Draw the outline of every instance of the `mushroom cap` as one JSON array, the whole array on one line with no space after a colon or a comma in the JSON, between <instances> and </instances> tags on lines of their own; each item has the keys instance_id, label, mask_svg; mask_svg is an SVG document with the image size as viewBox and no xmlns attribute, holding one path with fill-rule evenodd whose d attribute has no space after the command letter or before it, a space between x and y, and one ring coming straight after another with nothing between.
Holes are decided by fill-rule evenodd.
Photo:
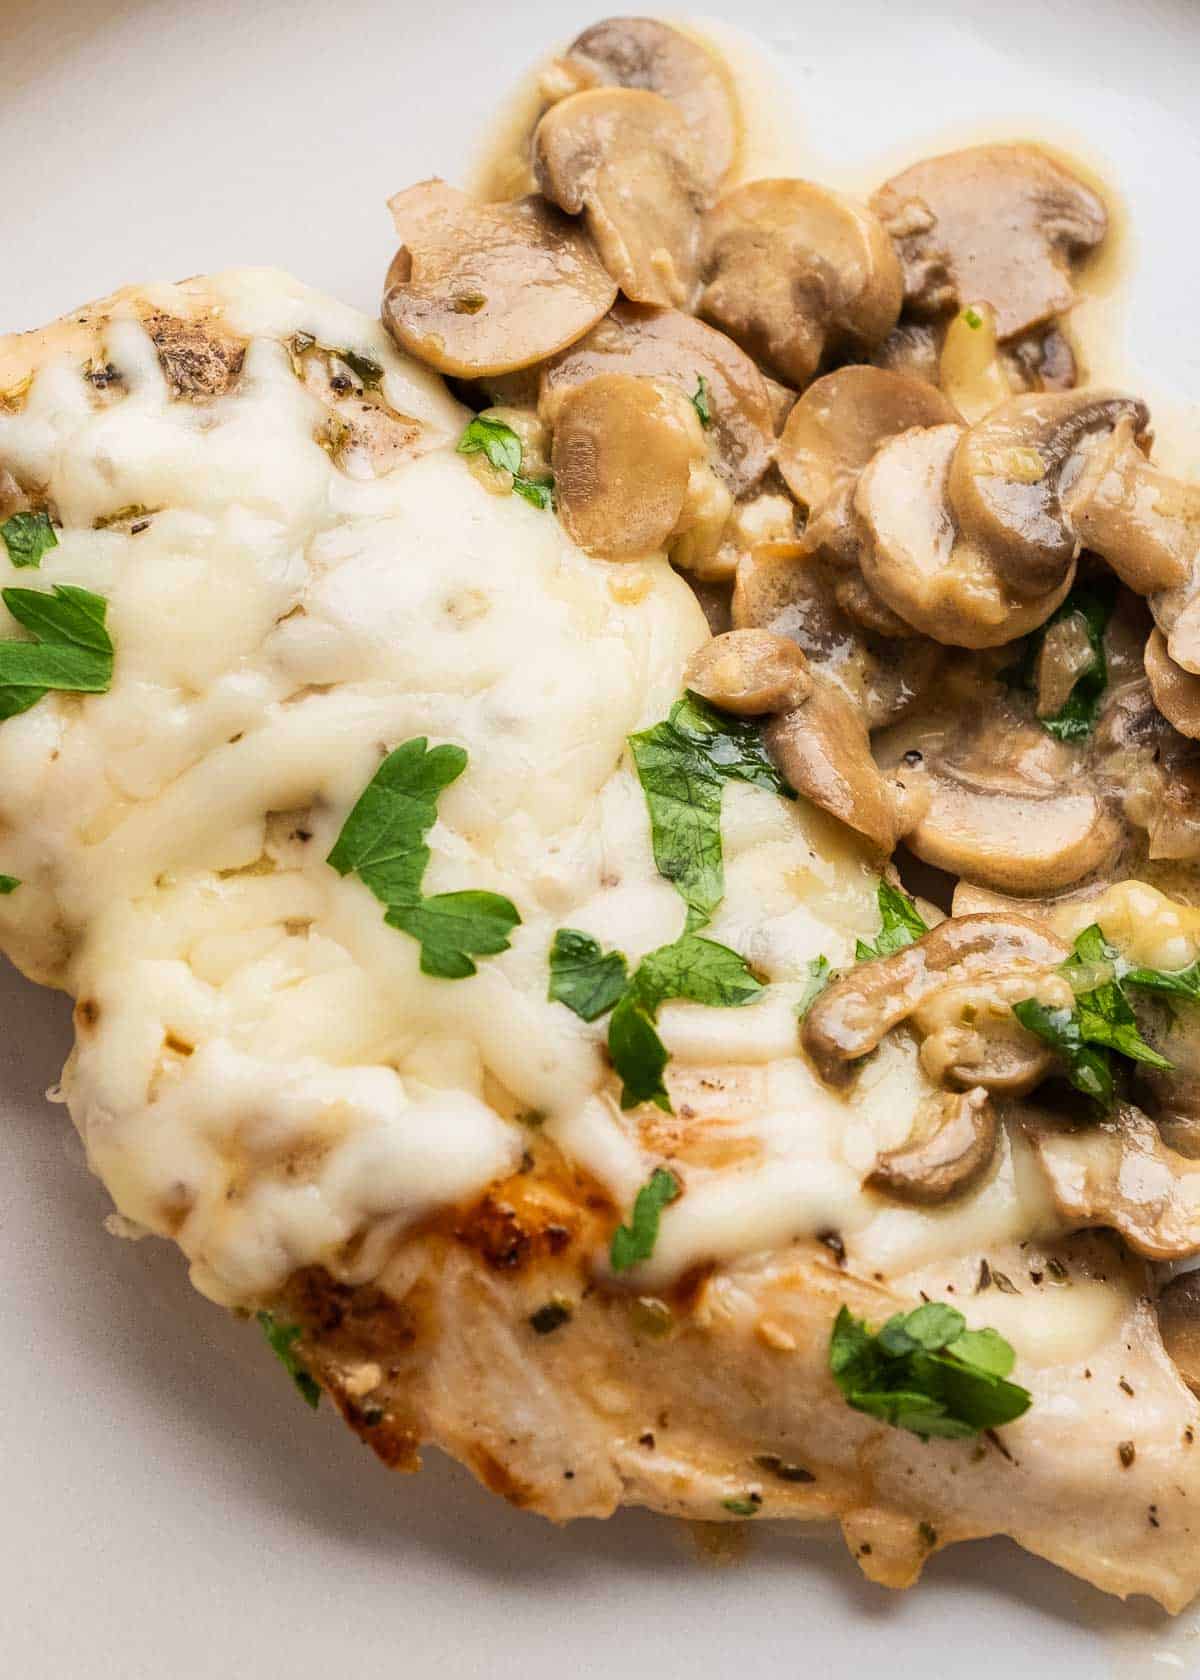
<instances>
[{"instance_id":1,"label":"mushroom cap","mask_svg":"<svg viewBox=\"0 0 1200 1680\"><path fill-rule=\"evenodd\" d=\"M851 1072L850 1065L877 1047L884 1037L937 992L968 980L1017 972L1046 973L1056 968L1068 955L1067 947L1045 928L1028 918L1006 912L949 918L913 943L887 956L859 964L830 984L814 1001L803 1021L802 1044L825 1080L843 1084Z\"/></svg>"},{"instance_id":2,"label":"mushroom cap","mask_svg":"<svg viewBox=\"0 0 1200 1680\"><path fill-rule=\"evenodd\" d=\"M800 389L812 379L825 355L845 346L870 348L882 342L898 319L902 290L900 270L892 244L879 222L865 207L809 182L793 179L767 179L743 185L722 198L703 220L700 256L703 288L698 311L742 345L772 376Z\"/></svg>"},{"instance_id":3,"label":"mushroom cap","mask_svg":"<svg viewBox=\"0 0 1200 1680\"><path fill-rule=\"evenodd\" d=\"M570 215L585 214L586 224L606 269L628 298L651 305L676 306L689 301L695 286L699 214L703 196L700 165L692 137L680 109L660 94L616 86L576 93L551 106L540 120L532 140L535 175L543 195Z\"/></svg>"},{"instance_id":4,"label":"mushroom cap","mask_svg":"<svg viewBox=\"0 0 1200 1680\"><path fill-rule=\"evenodd\" d=\"M1140 412L1121 416L1110 435L1091 450L1080 472L1064 497L1071 523L1083 544L1101 554L1127 586L1143 595L1176 588L1189 580L1200 545L1200 487L1170 477L1148 461L1144 450L1146 413L1138 404Z\"/></svg>"},{"instance_id":5,"label":"mushroom cap","mask_svg":"<svg viewBox=\"0 0 1200 1680\"><path fill-rule=\"evenodd\" d=\"M1200 739L1200 677L1178 665L1170 656L1162 631L1155 627L1147 641L1145 651L1145 671L1156 707L1180 733L1192 739Z\"/></svg>"},{"instance_id":6,"label":"mushroom cap","mask_svg":"<svg viewBox=\"0 0 1200 1680\"><path fill-rule=\"evenodd\" d=\"M914 1137L899 1148L879 1155L863 1186L916 1206L938 1205L973 1188L992 1163L999 1135L999 1122L986 1090L978 1086L964 1092L939 1092L921 1102L915 1118Z\"/></svg>"},{"instance_id":7,"label":"mushroom cap","mask_svg":"<svg viewBox=\"0 0 1200 1680\"><path fill-rule=\"evenodd\" d=\"M890 851L897 840L898 820L891 791L881 776L871 754L870 739L862 715L841 689L819 673L811 672L812 689L807 699L791 710L772 718L763 728L763 742L776 767L794 789L883 850Z\"/></svg>"},{"instance_id":8,"label":"mushroom cap","mask_svg":"<svg viewBox=\"0 0 1200 1680\"><path fill-rule=\"evenodd\" d=\"M884 183L870 203L895 240L903 266L905 302L917 314L938 315L974 302L988 302L996 312L999 337L1006 340L1067 310L1075 300L1070 277L1071 259L1099 244L1108 229L1104 201L1073 174L1034 145L983 145L924 160Z\"/></svg>"},{"instance_id":9,"label":"mushroom cap","mask_svg":"<svg viewBox=\"0 0 1200 1680\"><path fill-rule=\"evenodd\" d=\"M914 427L927 427L960 419L955 409L934 385L868 365L850 365L826 375L809 386L792 409L777 447L777 463L790 492L809 515L805 530L805 545L847 565L856 562L859 538L853 515L853 496L860 474L884 441Z\"/></svg>"},{"instance_id":10,"label":"mushroom cap","mask_svg":"<svg viewBox=\"0 0 1200 1680\"><path fill-rule=\"evenodd\" d=\"M1159 1328L1165 1350L1176 1366L1184 1381L1194 1394L1200 1395L1200 1272L1192 1271L1174 1277L1161 1288L1156 1304Z\"/></svg>"},{"instance_id":11,"label":"mushroom cap","mask_svg":"<svg viewBox=\"0 0 1200 1680\"><path fill-rule=\"evenodd\" d=\"M853 504L868 533L858 556L867 585L906 623L943 643L977 649L1002 645L1040 626L1062 602L1074 578L1074 563L1069 561L1059 582L1040 596L1017 595L986 549L958 531L948 500L950 467L966 429L947 424L906 432L884 444L861 475Z\"/></svg>"},{"instance_id":12,"label":"mushroom cap","mask_svg":"<svg viewBox=\"0 0 1200 1680\"><path fill-rule=\"evenodd\" d=\"M568 390L559 409L553 437L552 458L559 515L571 539L587 553L612 559L637 558L662 550L677 525L688 489L694 447L673 403L653 382L626 374L606 374Z\"/></svg>"},{"instance_id":13,"label":"mushroom cap","mask_svg":"<svg viewBox=\"0 0 1200 1680\"><path fill-rule=\"evenodd\" d=\"M742 717L789 711L808 698L813 687L806 658L794 640L764 630L742 629L719 634L690 657L685 676L686 686L721 709Z\"/></svg>"},{"instance_id":14,"label":"mushroom cap","mask_svg":"<svg viewBox=\"0 0 1200 1680\"><path fill-rule=\"evenodd\" d=\"M714 191L733 166L739 148L741 125L733 83L723 63L697 42L658 20L637 17L607 19L586 29L571 45L562 59L579 86L611 85L646 90L666 97L678 107L695 143L706 189Z\"/></svg>"},{"instance_id":15,"label":"mushroom cap","mask_svg":"<svg viewBox=\"0 0 1200 1680\"><path fill-rule=\"evenodd\" d=\"M1154 1261L1182 1260L1200 1252L1200 1165L1165 1146L1153 1121L1132 1104L1118 1104L1112 1114L1074 1127L1040 1110L1022 1110L1022 1126L1032 1142L1059 1212L1078 1228L1103 1224L1117 1231L1135 1252Z\"/></svg>"},{"instance_id":16,"label":"mushroom cap","mask_svg":"<svg viewBox=\"0 0 1200 1680\"><path fill-rule=\"evenodd\" d=\"M1067 888L1100 868L1116 854L1122 839L1121 826L1089 787L1042 789L1013 777L969 773L945 763L935 769L906 771L904 781L910 791L918 781L928 791L928 801L915 803L920 816L904 836L910 851L927 863L1001 893L1034 896Z\"/></svg>"},{"instance_id":17,"label":"mushroom cap","mask_svg":"<svg viewBox=\"0 0 1200 1680\"><path fill-rule=\"evenodd\" d=\"M1079 552L1080 540L1066 515L1059 494L1065 476L1080 465L1080 452L1089 441L1127 419L1143 432L1150 421L1146 405L1117 393L1084 391L1064 393L1038 393L1016 396L969 427L960 439L950 467L948 497L962 535L986 551L1012 593L1021 600L1037 600L1059 585Z\"/></svg>"},{"instance_id":18,"label":"mushroom cap","mask_svg":"<svg viewBox=\"0 0 1200 1680\"><path fill-rule=\"evenodd\" d=\"M738 563L731 605L731 619L734 629L763 629L791 638L818 667L841 687L860 710L869 730L900 719L928 688L944 656L939 644L915 635L902 640L870 633L845 615L837 600L826 569L804 545L793 542L771 542L758 545Z\"/></svg>"},{"instance_id":19,"label":"mushroom cap","mask_svg":"<svg viewBox=\"0 0 1200 1680\"><path fill-rule=\"evenodd\" d=\"M382 309L384 323L402 348L443 373L467 377L506 373L542 360L578 339L608 311L617 289L582 230L536 196L511 204L480 205L440 180L428 180L395 195L389 202L401 245L386 277Z\"/></svg>"},{"instance_id":20,"label":"mushroom cap","mask_svg":"<svg viewBox=\"0 0 1200 1680\"><path fill-rule=\"evenodd\" d=\"M621 302L581 340L549 364L543 372L539 406L544 418L552 422L559 402L570 387L605 373L627 373L675 383L691 399L702 376L707 383L711 418L710 439L715 446L713 467L736 496L745 495L762 477L771 462L775 436L770 397L763 376L753 361L728 336L684 313Z\"/></svg>"}]
</instances>

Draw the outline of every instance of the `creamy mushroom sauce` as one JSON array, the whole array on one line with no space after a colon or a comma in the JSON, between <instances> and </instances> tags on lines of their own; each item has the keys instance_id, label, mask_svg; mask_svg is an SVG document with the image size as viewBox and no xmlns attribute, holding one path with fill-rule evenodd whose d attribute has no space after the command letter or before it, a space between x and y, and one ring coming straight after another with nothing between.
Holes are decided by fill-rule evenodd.
<instances>
[{"instance_id":1,"label":"creamy mushroom sauce","mask_svg":"<svg viewBox=\"0 0 1200 1680\"><path fill-rule=\"evenodd\" d=\"M661 249L630 227L627 182L604 179L604 147L634 106L618 92L596 99L557 62L522 120L522 144L545 103L566 130L572 98L592 98L586 132L490 165L493 197L553 191L561 210L489 211L486 250L454 253L456 219L480 215L448 191L413 189L393 202L404 247L391 272L383 317L404 347L462 381L452 395L373 324L279 276L252 270L125 297L48 333L8 341L0 358L0 463L63 523L39 576L103 593L118 657L109 695L51 696L0 728L0 861L23 885L0 903L4 945L32 975L76 994L79 1042L65 1081L72 1112L125 1220L180 1242L199 1288L230 1304L255 1305L315 1262L351 1283L382 1278L401 1235L513 1170L535 1124L623 1210L659 1161L676 1160L685 1185L635 1283L664 1290L687 1271L836 1231L856 1268L893 1276L1068 1228L1021 1126L1003 1125L984 1178L937 1208L907 1206L863 1185L880 1157L905 1145L920 1105L939 1091L920 1031L889 1032L846 1093L821 1079L801 1045L796 1013L814 957L843 968L878 930L874 886L891 844L931 819L903 753L930 756L958 722L946 703L998 678L1004 649L1055 611L1076 576L1076 540L1050 469L1075 483L1089 440L1060 445L1073 397L985 451L1000 510L950 505L944 483L967 431L937 411L917 433L884 422L850 463L820 544L771 464L794 395L780 383L851 363L911 368L914 345L964 423L977 427L1026 380L1062 383L1062 350L1046 338L998 351L1005 299L974 297L968 267L941 286L936 321L905 311L912 342L895 340L904 272L891 244L920 234L922 211L882 204L891 224L819 187L748 195L714 225L711 202L746 179L735 168L714 186L702 138L672 111L671 239ZM813 684L772 750L805 796L795 803L740 784L724 789L725 895L706 932L743 955L767 987L745 1010L668 1002L658 1017L675 1113L695 1138L719 1133L724 1152L666 1143L655 1112L621 1112L599 1022L587 1025L547 998L547 952L556 927L575 926L636 960L681 933L684 906L654 865L644 798L623 743L667 715L716 623L764 628L745 585L761 560L823 571L817 607L782 598L777 622L809 657ZM323 861L384 748L420 734L466 746L470 770L439 804L430 883L504 892L522 915L510 949L454 984L419 973L416 945L386 926L366 887ZM1041 906L1028 871L958 869L981 907L1005 891L1066 941L1095 921L1132 962L1176 970L1200 954L1190 855L1145 858L1153 779L1103 855L1055 886L1089 894ZM556 369L632 307L605 318L619 283L639 298L667 299L744 339L717 357L740 417L704 416L689 385L703 354L694 342L662 374L623 362L554 396ZM1112 1290L1082 1282L1069 1292L987 1297L986 1316L1033 1365L1084 1357L1122 1310ZM511 483L454 451L471 412L457 398L509 421L555 465L562 520L510 494ZM1005 799L1093 798L1096 822L1122 805L1121 772L1072 747L1055 756L1023 701L1034 746L1008 772ZM154 309L231 333L245 349L237 380L193 404L172 383L149 323ZM569 266L570 308L487 327L488 262L519 278L521 225L558 226L576 212L538 283L553 290ZM613 485L592 469L631 401L675 483L629 556L619 521L646 512L625 493L635 462L617 446ZM1102 238L1103 205L1047 159L1074 218L1039 254L1057 289L1039 332L1070 305L1071 253ZM296 338L376 360L386 419L347 416ZM802 345L780 348L793 302L763 325L746 276L765 290L804 277L813 320ZM1165 645L1186 657L1191 577L1150 591ZM1129 686L1150 618L1130 596L1113 670ZM951 610L925 596L961 560L964 581ZM82 376L88 359L119 373L115 392ZM637 123L651 125L660 96L638 84ZM782 266L757 278L748 254L763 245ZM589 470L576 473L563 440L573 426ZM869 789L844 792L848 751ZM920 696L948 668L933 714ZM1153 881L1116 879L1130 857ZM736 681L709 694L737 711ZM1021 511L1042 488L1051 513Z\"/></svg>"}]
</instances>

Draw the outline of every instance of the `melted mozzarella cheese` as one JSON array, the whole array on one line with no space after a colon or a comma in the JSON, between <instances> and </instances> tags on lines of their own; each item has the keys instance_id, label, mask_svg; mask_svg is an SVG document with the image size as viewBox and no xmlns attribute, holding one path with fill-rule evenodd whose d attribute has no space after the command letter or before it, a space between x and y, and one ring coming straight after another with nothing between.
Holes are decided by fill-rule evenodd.
<instances>
[{"instance_id":1,"label":"melted mozzarella cheese","mask_svg":"<svg viewBox=\"0 0 1200 1680\"><path fill-rule=\"evenodd\" d=\"M48 334L22 402L0 417L0 459L45 489L66 527L34 581L80 583L106 596L116 655L112 692L89 698L53 695L0 728L0 867L24 882L0 907L0 934L19 962L84 999L65 1090L92 1160L126 1219L179 1240L201 1289L231 1303L266 1299L296 1267L320 1262L352 1282L377 1276L411 1222L477 1193L520 1161L525 1110L624 1207L665 1152L649 1121L620 1111L599 1022L588 1026L547 998L547 954L556 927L581 927L634 960L682 931L683 903L654 867L645 802L624 747L627 734L663 718L680 691L687 658L709 633L690 590L662 559L613 566L576 551L553 516L484 489L453 449L465 416L435 379L394 353L377 326L280 276L253 271L127 297L91 321ZM737 1011L668 1003L660 1015L674 1085L687 1094L697 1148L677 1162L686 1193L664 1213L660 1243L639 1284L837 1226L865 1262L897 1272L1046 1225L1046 1206L1020 1151L1007 1150L978 1194L944 1214L894 1208L859 1189L877 1150L901 1143L926 1084L909 1042L886 1044L848 1101L822 1087L798 1053L796 1006L813 956L849 962L855 937L875 933L874 874L853 840L821 813L738 784L724 793L726 893L710 932L742 952L771 983L759 1002ZM415 942L389 927L368 889L324 863L347 812L388 748L419 734L467 748L468 770L440 799L425 890L489 889L512 898L522 917L509 950L456 983L422 976ZM285 341L299 331L376 358L389 406L420 423L419 441L379 478L347 473L319 441L326 411L296 372ZM149 306L185 315L200 303L249 346L236 390L195 404L172 395L139 315ZM101 404L81 374L89 354L120 368L123 393ZM94 527L129 506L148 510L145 530ZM0 374L22 353L17 340L0 353Z\"/></svg>"}]
</instances>

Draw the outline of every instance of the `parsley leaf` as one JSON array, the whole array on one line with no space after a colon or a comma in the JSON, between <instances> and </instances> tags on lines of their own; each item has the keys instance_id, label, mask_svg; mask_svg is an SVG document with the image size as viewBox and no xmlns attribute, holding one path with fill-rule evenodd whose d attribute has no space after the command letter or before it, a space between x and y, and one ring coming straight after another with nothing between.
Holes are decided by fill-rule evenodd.
<instances>
[{"instance_id":1,"label":"parsley leaf","mask_svg":"<svg viewBox=\"0 0 1200 1680\"><path fill-rule=\"evenodd\" d=\"M600 944L589 935L574 929L557 929L550 953L550 969L549 1000L563 1003L584 1021L593 1021L616 1005L625 991L628 980L626 958L616 949L603 954Z\"/></svg>"},{"instance_id":2,"label":"parsley leaf","mask_svg":"<svg viewBox=\"0 0 1200 1680\"><path fill-rule=\"evenodd\" d=\"M1103 636L1115 604L1116 588L1102 585L1081 585L1072 589L1061 605L1029 642L1023 660L1003 674L1021 688L1036 688L1035 676L1036 664L1046 633L1056 624L1077 615L1082 619L1092 652L1092 661L1077 679L1068 699L1057 713L1038 720L1044 729L1059 740L1070 742L1086 739L1092 733L1107 684L1107 665Z\"/></svg>"},{"instance_id":3,"label":"parsley leaf","mask_svg":"<svg viewBox=\"0 0 1200 1680\"><path fill-rule=\"evenodd\" d=\"M1020 1023L1062 1056L1070 1083L1077 1089L1108 1107L1112 1103L1114 1092L1112 1067L1107 1051L1087 1044L1075 1013L1064 1008L1048 1008L1035 998L1013 1003L1011 1012Z\"/></svg>"},{"instance_id":4,"label":"parsley leaf","mask_svg":"<svg viewBox=\"0 0 1200 1680\"><path fill-rule=\"evenodd\" d=\"M829 1350L830 1371L852 1408L924 1437L965 1438L1014 1420L1028 1409L1032 1398L1027 1390L1006 1380L1016 1360L1011 1346L994 1330L969 1331L960 1311L943 1303L929 1302L907 1314L896 1314L875 1334L843 1304L834 1323Z\"/></svg>"},{"instance_id":5,"label":"parsley leaf","mask_svg":"<svg viewBox=\"0 0 1200 1680\"><path fill-rule=\"evenodd\" d=\"M657 1243L661 1211L679 1196L681 1187L673 1172L661 1167L655 1169L649 1181L637 1194L629 1224L619 1226L613 1235L610 1251L610 1262L615 1273L626 1270L650 1257Z\"/></svg>"},{"instance_id":6,"label":"parsley leaf","mask_svg":"<svg viewBox=\"0 0 1200 1680\"><path fill-rule=\"evenodd\" d=\"M857 941L855 955L856 961L861 962L888 955L914 942L930 931L917 909L913 900L881 878L877 890L877 899L881 920L881 930L874 947L861 940Z\"/></svg>"},{"instance_id":7,"label":"parsley leaf","mask_svg":"<svg viewBox=\"0 0 1200 1680\"><path fill-rule=\"evenodd\" d=\"M522 475L523 447L517 432L503 422L483 415L476 415L466 428L457 446L457 452L465 454L483 453L494 469L511 474L513 491L538 508L544 510L553 508L553 477L534 480Z\"/></svg>"},{"instance_id":8,"label":"parsley leaf","mask_svg":"<svg viewBox=\"0 0 1200 1680\"><path fill-rule=\"evenodd\" d=\"M509 899L488 891L468 890L423 897L420 886L431 854L424 837L437 818L437 798L464 770L468 761L465 750L451 743L429 749L426 737L418 737L403 744L387 756L349 814L326 861L343 876L354 872L386 907L385 922L420 941L420 966L423 973L442 978L465 978L477 972L473 956L497 954L509 948L509 935L521 918Z\"/></svg>"},{"instance_id":9,"label":"parsley leaf","mask_svg":"<svg viewBox=\"0 0 1200 1680\"><path fill-rule=\"evenodd\" d=\"M466 890L427 897L418 902L389 905L384 919L388 925L409 933L421 943L420 970L427 975L449 979L466 978L478 972L472 956L494 955L509 949L509 935L521 919L511 900L490 891Z\"/></svg>"},{"instance_id":10,"label":"parsley leaf","mask_svg":"<svg viewBox=\"0 0 1200 1680\"><path fill-rule=\"evenodd\" d=\"M24 712L51 690L86 693L106 692L112 684L113 646L105 627L107 600L75 585L54 584L52 593L15 587L0 592L11 615L34 636L34 640L0 639L0 721Z\"/></svg>"},{"instance_id":11,"label":"parsley leaf","mask_svg":"<svg viewBox=\"0 0 1200 1680\"><path fill-rule=\"evenodd\" d=\"M384 760L348 816L327 860L342 876L354 872L384 905L414 901L420 897L420 885L430 854L423 837L436 821L438 795L464 772L469 758L462 747L448 743L429 750L426 737L415 738L394 749Z\"/></svg>"},{"instance_id":12,"label":"parsley leaf","mask_svg":"<svg viewBox=\"0 0 1200 1680\"><path fill-rule=\"evenodd\" d=\"M1173 1065L1144 1040L1123 986L1135 975L1118 951L1106 941L1099 925L1093 923L1077 936L1072 953L1060 969L1076 989L1075 1010L1051 1009L1032 998L1013 1005L1013 1014L1020 1023L1061 1054L1069 1079L1076 1088L1108 1106L1114 1095L1114 1080L1110 1052L1165 1071Z\"/></svg>"},{"instance_id":13,"label":"parsley leaf","mask_svg":"<svg viewBox=\"0 0 1200 1680\"><path fill-rule=\"evenodd\" d=\"M972 307L967 307L963 312L963 318L968 326L973 330L977 330L983 326L983 318L977 310Z\"/></svg>"},{"instance_id":14,"label":"parsley leaf","mask_svg":"<svg viewBox=\"0 0 1200 1680\"><path fill-rule=\"evenodd\" d=\"M697 387L690 399L697 413L702 427L707 430L712 426L711 397L709 383L703 375L697 373Z\"/></svg>"},{"instance_id":15,"label":"parsley leaf","mask_svg":"<svg viewBox=\"0 0 1200 1680\"><path fill-rule=\"evenodd\" d=\"M14 514L0 525L0 537L3 541L13 567L39 567L42 556L59 542L48 513L24 511Z\"/></svg>"},{"instance_id":16,"label":"parsley leaf","mask_svg":"<svg viewBox=\"0 0 1200 1680\"><path fill-rule=\"evenodd\" d=\"M733 778L792 798L796 797L770 762L756 725L719 713L690 691L674 705L667 720L628 738L635 765L647 801L655 860L659 873L672 882L689 908L689 930L707 922L724 894L723 858L720 828L723 782Z\"/></svg>"},{"instance_id":17,"label":"parsley leaf","mask_svg":"<svg viewBox=\"0 0 1200 1680\"><path fill-rule=\"evenodd\" d=\"M380 386L384 371L380 364L370 358L350 349L339 349L335 353L353 372L366 389L376 389Z\"/></svg>"},{"instance_id":18,"label":"parsley leaf","mask_svg":"<svg viewBox=\"0 0 1200 1680\"><path fill-rule=\"evenodd\" d=\"M608 1048L613 1067L622 1079L621 1107L626 1110L649 1100L669 1114L673 1110L662 1078L669 1058L654 1025L658 1007L666 1000L680 998L714 1007L741 1007L754 1001L763 989L737 951L687 931L677 941L649 953L638 966L610 1021Z\"/></svg>"},{"instance_id":19,"label":"parsley leaf","mask_svg":"<svg viewBox=\"0 0 1200 1680\"><path fill-rule=\"evenodd\" d=\"M22 884L20 879L6 874L0 874L0 895L5 896L10 895Z\"/></svg>"},{"instance_id":20,"label":"parsley leaf","mask_svg":"<svg viewBox=\"0 0 1200 1680\"><path fill-rule=\"evenodd\" d=\"M321 1390L295 1352L293 1345L303 1333L300 1326L282 1324L270 1312L260 1311L255 1315L267 1341L290 1375L298 1391L307 1404L314 1410L319 1406Z\"/></svg>"},{"instance_id":21,"label":"parsley leaf","mask_svg":"<svg viewBox=\"0 0 1200 1680\"><path fill-rule=\"evenodd\" d=\"M828 959L822 954L808 961L808 979L796 1007L797 1018L803 1021L816 999L832 981L834 974Z\"/></svg>"},{"instance_id":22,"label":"parsley leaf","mask_svg":"<svg viewBox=\"0 0 1200 1680\"><path fill-rule=\"evenodd\" d=\"M1130 968L1124 976L1126 982L1150 990L1195 1001L1200 1001L1200 959L1182 969L1171 972L1140 967Z\"/></svg>"}]
</instances>

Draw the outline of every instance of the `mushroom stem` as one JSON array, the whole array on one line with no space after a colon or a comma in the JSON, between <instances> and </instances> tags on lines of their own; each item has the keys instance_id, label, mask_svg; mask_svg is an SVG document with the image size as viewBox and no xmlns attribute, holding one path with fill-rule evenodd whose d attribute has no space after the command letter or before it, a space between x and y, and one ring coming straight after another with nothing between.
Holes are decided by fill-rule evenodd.
<instances>
[{"instance_id":1,"label":"mushroom stem","mask_svg":"<svg viewBox=\"0 0 1200 1680\"><path fill-rule=\"evenodd\" d=\"M1172 477L1151 463L1137 443L1134 419L1127 416L1092 450L1081 473L1063 497L1065 512L1083 544L1102 556L1127 586L1143 596L1185 583L1200 546L1200 487Z\"/></svg>"},{"instance_id":2,"label":"mushroom stem","mask_svg":"<svg viewBox=\"0 0 1200 1680\"><path fill-rule=\"evenodd\" d=\"M917 1111L915 1131L927 1130L921 1139L880 1155L864 1186L917 1206L935 1205L962 1194L975 1185L992 1161L999 1135L999 1122L987 1092L980 1086L964 1092L941 1092L925 1100Z\"/></svg>"}]
</instances>

